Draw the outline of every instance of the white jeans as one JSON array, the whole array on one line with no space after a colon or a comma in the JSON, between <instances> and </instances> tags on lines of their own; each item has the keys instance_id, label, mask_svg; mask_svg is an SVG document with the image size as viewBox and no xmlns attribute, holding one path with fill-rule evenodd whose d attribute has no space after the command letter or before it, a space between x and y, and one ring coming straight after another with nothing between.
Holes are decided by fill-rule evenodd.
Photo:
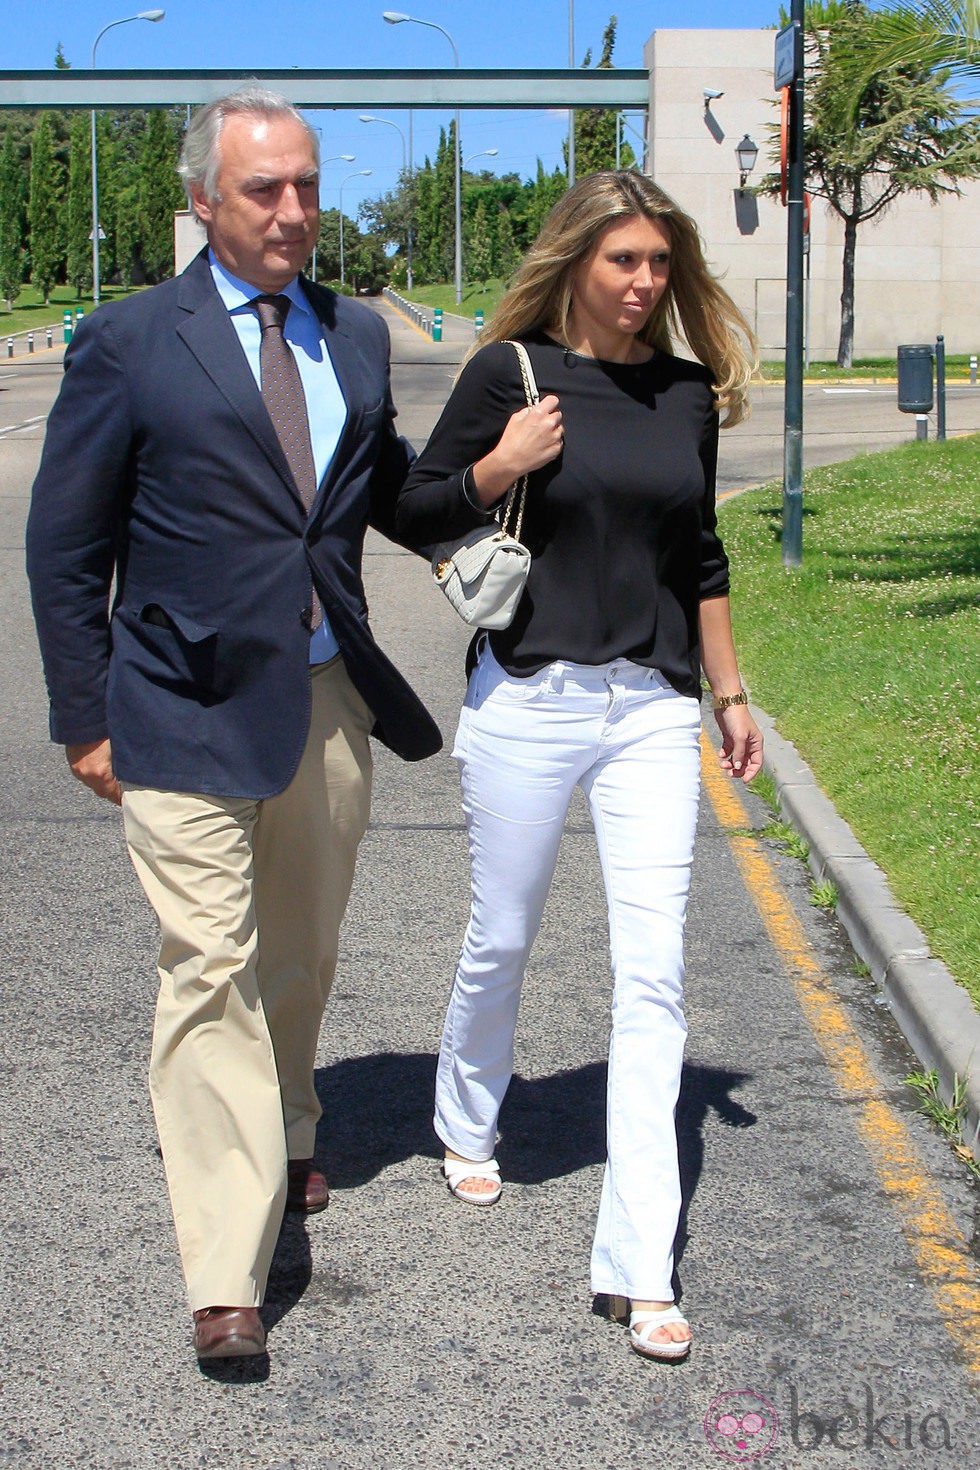
<instances>
[{"instance_id":1,"label":"white jeans","mask_svg":"<svg viewBox=\"0 0 980 1470\"><path fill-rule=\"evenodd\" d=\"M435 1128L444 1144L467 1159L482 1160L493 1155L499 1110L513 1071L513 1040L526 962L541 919L574 786L580 784L591 806L607 897L614 987L607 1092L607 1157L591 1264L592 1290L647 1300L672 1300L673 1242L681 1204L674 1118L686 1033L683 1005L683 933L699 799L699 702L674 691L658 673L621 659L599 668L556 662L529 679L510 678L485 645L467 691L453 754L459 763L472 866L472 906L445 1024L437 1074Z\"/></svg>"}]
</instances>

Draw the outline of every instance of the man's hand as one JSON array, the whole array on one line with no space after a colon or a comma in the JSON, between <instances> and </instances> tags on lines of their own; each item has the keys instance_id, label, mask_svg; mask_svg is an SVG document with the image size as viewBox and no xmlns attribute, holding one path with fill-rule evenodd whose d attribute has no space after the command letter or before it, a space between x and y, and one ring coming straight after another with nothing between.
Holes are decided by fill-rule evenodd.
<instances>
[{"instance_id":1,"label":"man's hand","mask_svg":"<svg viewBox=\"0 0 980 1470\"><path fill-rule=\"evenodd\" d=\"M109 739L97 741L65 746L66 757L73 775L97 795L117 805L121 805L121 789L113 771Z\"/></svg>"}]
</instances>

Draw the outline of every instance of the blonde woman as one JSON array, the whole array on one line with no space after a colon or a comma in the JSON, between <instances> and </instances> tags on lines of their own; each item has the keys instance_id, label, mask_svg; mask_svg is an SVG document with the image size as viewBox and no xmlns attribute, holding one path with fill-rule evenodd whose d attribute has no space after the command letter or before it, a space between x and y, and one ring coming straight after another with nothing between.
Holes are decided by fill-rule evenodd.
<instances>
[{"instance_id":1,"label":"blonde woman","mask_svg":"<svg viewBox=\"0 0 980 1470\"><path fill-rule=\"evenodd\" d=\"M472 908L453 985L438 1065L435 1128L446 1150L443 1170L453 1195L471 1204L491 1205L502 1192L495 1150L498 1113L512 1073L514 1032L527 957L540 925L572 789L583 788L596 830L608 904L614 985L607 1099L607 1158L591 1262L592 1292L630 1301L630 1345L644 1357L678 1361L690 1353L691 1331L673 1298L673 1245L680 1205L675 1113L686 1033L683 1005L683 934L698 805L701 667L708 679L721 732L721 766L730 776L750 780L761 767L762 741L742 688L730 626L728 564L716 530L714 484L720 410L730 425L744 417L754 344L747 323L706 267L695 223L645 176L619 170L585 176L555 205L482 338L464 365L442 417L401 493L398 528L417 544L458 537L491 518L515 478L532 471L522 538L533 553L528 585L510 628L475 637L456 743L472 864ZM542 398L526 409L517 358L508 338L526 344ZM674 354L674 341L682 335L696 362Z\"/></svg>"}]
</instances>

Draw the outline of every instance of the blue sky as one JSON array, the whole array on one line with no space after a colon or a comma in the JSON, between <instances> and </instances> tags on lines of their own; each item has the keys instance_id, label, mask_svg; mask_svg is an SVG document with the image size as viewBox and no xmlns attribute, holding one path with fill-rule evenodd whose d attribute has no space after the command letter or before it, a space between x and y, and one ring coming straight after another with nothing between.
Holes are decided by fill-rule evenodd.
<instances>
[{"instance_id":1,"label":"blue sky","mask_svg":"<svg viewBox=\"0 0 980 1470\"><path fill-rule=\"evenodd\" d=\"M112 68L238 68L339 67L343 68L446 67L454 62L450 45L437 31L416 24L386 25L381 18L383 8L395 8L443 26L455 40L461 67L567 67L569 0L410 0L348 0L340 5L307 0L161 0L167 16L158 25L140 21L111 29L98 44L97 65ZM737 7L714 0L574 0L575 59L580 63L588 46L598 58L602 34L611 13L620 19L614 60L621 67L641 67L644 43L655 28L764 27L778 21L778 0L745 0ZM152 0L138 0L131 6L113 0L10 0L0 8L5 37L0 70L50 68L59 42L73 67L88 68L93 42L104 25L152 5ZM325 162L321 192L322 207L336 207L343 180L345 214L355 215L359 200L392 189L402 162L402 142L393 127L358 122L356 110L310 113L311 122L320 129L323 159L342 153L355 153L356 163ZM559 164L567 122L543 113L463 112L461 126L464 159L496 146L499 155L474 159L470 167L533 176L539 155L549 170ZM417 110L412 114L415 162L435 154L440 126L447 126L450 114ZM383 115L407 132L407 113L390 112ZM372 169L370 177L347 177L359 169Z\"/></svg>"}]
</instances>

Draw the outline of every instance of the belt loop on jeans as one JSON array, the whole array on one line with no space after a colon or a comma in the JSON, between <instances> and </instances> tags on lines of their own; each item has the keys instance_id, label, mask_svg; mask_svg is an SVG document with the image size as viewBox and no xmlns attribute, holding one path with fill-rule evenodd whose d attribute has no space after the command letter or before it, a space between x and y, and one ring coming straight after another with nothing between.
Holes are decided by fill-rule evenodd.
<instances>
[{"instance_id":1,"label":"belt loop on jeans","mask_svg":"<svg viewBox=\"0 0 980 1470\"><path fill-rule=\"evenodd\" d=\"M563 691L566 667L564 661L556 660L549 666L544 686L548 693L559 694Z\"/></svg>"}]
</instances>

